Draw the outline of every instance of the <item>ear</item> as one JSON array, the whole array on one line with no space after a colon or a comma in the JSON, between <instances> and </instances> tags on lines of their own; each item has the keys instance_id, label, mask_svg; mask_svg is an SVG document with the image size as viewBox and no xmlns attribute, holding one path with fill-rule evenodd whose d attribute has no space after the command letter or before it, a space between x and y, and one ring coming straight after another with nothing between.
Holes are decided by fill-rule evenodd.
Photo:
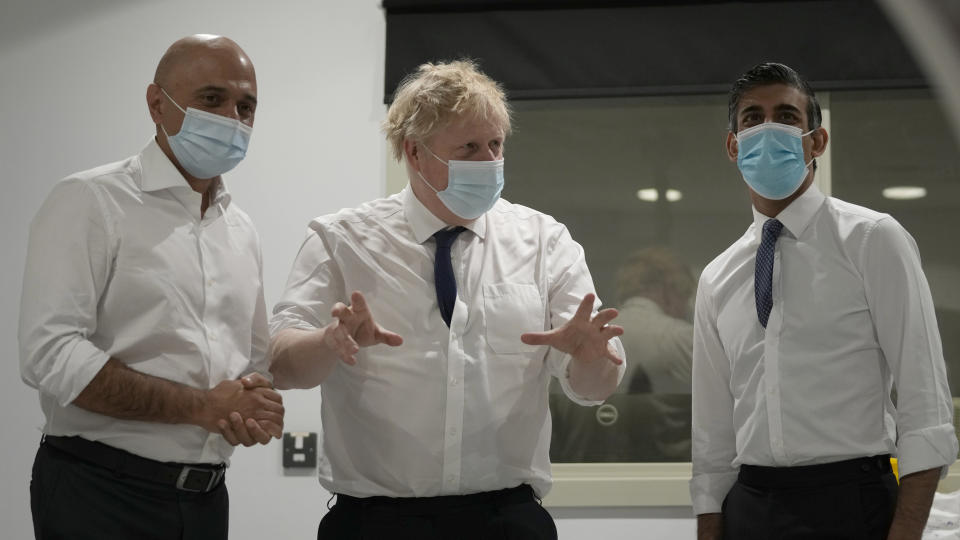
<instances>
[{"instance_id":1,"label":"ear","mask_svg":"<svg viewBox=\"0 0 960 540\"><path fill-rule=\"evenodd\" d=\"M419 147L416 142L409 138L405 138L403 142L403 152L408 164L416 170L420 169L419 159L421 154L419 151Z\"/></svg>"},{"instance_id":2,"label":"ear","mask_svg":"<svg viewBox=\"0 0 960 540\"><path fill-rule=\"evenodd\" d=\"M146 100L151 118L155 124L160 124L162 117L162 110L164 96L158 85L154 83L148 85L146 93Z\"/></svg>"},{"instance_id":3,"label":"ear","mask_svg":"<svg viewBox=\"0 0 960 540\"><path fill-rule=\"evenodd\" d=\"M815 158L819 157L825 152L829 138L828 132L821 126L814 132L810 136L813 143L811 150L811 156Z\"/></svg>"},{"instance_id":4,"label":"ear","mask_svg":"<svg viewBox=\"0 0 960 540\"><path fill-rule=\"evenodd\" d=\"M736 135L732 132L728 132L725 145L728 158L731 162L736 162L738 155L738 141Z\"/></svg>"}]
</instances>

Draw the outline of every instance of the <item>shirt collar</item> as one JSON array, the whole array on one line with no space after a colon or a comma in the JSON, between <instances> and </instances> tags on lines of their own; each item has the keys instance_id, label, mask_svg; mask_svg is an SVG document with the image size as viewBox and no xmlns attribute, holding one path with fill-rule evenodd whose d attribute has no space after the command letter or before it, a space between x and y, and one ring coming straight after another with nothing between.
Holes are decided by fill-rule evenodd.
<instances>
[{"instance_id":1,"label":"shirt collar","mask_svg":"<svg viewBox=\"0 0 960 540\"><path fill-rule=\"evenodd\" d=\"M405 217L413 232L415 240L421 244L438 231L449 227L449 225L435 215L417 198L412 189L408 184L401 193L402 200ZM463 226L480 238L484 239L487 213L479 218Z\"/></svg>"},{"instance_id":2,"label":"shirt collar","mask_svg":"<svg viewBox=\"0 0 960 540\"><path fill-rule=\"evenodd\" d=\"M819 190L815 184L811 184L802 195L793 201L775 217L784 225L784 229L795 238L799 238L813 220L814 216L826 199L825 195ZM752 208L757 238L760 236L764 223L771 218L762 214L755 208Z\"/></svg>"},{"instance_id":3,"label":"shirt collar","mask_svg":"<svg viewBox=\"0 0 960 540\"><path fill-rule=\"evenodd\" d=\"M192 188L170 159L163 152L155 138L151 138L140 154L141 172L140 185L141 191L150 192L166 189L183 188L192 191ZM210 205L221 205L225 208L230 204L232 197L222 178L213 185Z\"/></svg>"}]
</instances>

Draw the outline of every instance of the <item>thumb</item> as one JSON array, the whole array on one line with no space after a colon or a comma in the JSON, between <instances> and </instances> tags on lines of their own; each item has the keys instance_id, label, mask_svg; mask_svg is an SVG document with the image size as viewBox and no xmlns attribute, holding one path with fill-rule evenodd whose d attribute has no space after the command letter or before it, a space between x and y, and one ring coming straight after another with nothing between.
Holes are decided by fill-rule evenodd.
<instances>
[{"instance_id":1,"label":"thumb","mask_svg":"<svg viewBox=\"0 0 960 540\"><path fill-rule=\"evenodd\" d=\"M520 336L521 341L525 344L530 345L542 345L549 344L553 335L553 332L533 332L529 333L525 333Z\"/></svg>"},{"instance_id":2,"label":"thumb","mask_svg":"<svg viewBox=\"0 0 960 540\"><path fill-rule=\"evenodd\" d=\"M378 327L376 331L375 338L378 343L382 343L394 347L402 345L403 339L399 334L385 330Z\"/></svg>"}]
</instances>

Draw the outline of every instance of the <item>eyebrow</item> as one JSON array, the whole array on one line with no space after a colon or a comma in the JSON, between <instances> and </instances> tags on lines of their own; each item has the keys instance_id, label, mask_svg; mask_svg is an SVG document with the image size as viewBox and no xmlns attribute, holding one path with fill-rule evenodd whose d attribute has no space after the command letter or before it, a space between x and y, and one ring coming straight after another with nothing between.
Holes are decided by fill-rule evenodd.
<instances>
[{"instance_id":1,"label":"eyebrow","mask_svg":"<svg viewBox=\"0 0 960 540\"><path fill-rule=\"evenodd\" d=\"M795 106L788 104L780 104L774 107L774 112L782 112L786 111L800 114L803 112ZM763 112L763 108L758 105L751 105L741 110L739 116L741 117L748 113L757 112Z\"/></svg>"},{"instance_id":2,"label":"eyebrow","mask_svg":"<svg viewBox=\"0 0 960 540\"><path fill-rule=\"evenodd\" d=\"M206 92L214 92L218 93L223 94L227 93L227 89L223 87L212 85L207 85L195 91L195 94L200 94ZM252 103L257 104L257 99L254 95L249 93L245 93L244 98Z\"/></svg>"}]
</instances>

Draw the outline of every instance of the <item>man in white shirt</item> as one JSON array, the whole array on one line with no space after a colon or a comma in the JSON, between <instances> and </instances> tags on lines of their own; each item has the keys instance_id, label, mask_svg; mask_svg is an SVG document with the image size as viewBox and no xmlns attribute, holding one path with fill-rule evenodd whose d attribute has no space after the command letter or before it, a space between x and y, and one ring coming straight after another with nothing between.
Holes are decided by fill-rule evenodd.
<instances>
[{"instance_id":1,"label":"man in white shirt","mask_svg":"<svg viewBox=\"0 0 960 540\"><path fill-rule=\"evenodd\" d=\"M623 353L617 337L623 330L610 324L616 310L593 311L598 303L582 249L562 225L542 213L498 199L503 183L503 144L510 131L509 111L501 88L468 61L423 65L399 86L384 125L396 159L405 161L410 183L401 193L312 221L293 267L285 293L274 311L271 371L279 388L321 388L325 463L320 470L320 483L339 498L320 524L318 538L556 538L553 519L536 503L550 488L548 384L556 376L570 398L585 405L597 404L613 392L623 372Z\"/></svg>"},{"instance_id":2,"label":"man in white shirt","mask_svg":"<svg viewBox=\"0 0 960 540\"><path fill-rule=\"evenodd\" d=\"M938 480L957 457L958 446L952 423L952 404L931 297L914 240L892 217L823 195L813 183L817 158L825 151L828 140L814 92L794 70L781 64L767 63L752 68L735 83L730 95L727 151L750 188L754 221L744 235L704 269L697 292L693 360L693 475L691 493L700 539L809 538L920 539ZM898 456L900 492L888 461L891 454Z\"/></svg>"},{"instance_id":3,"label":"man in white shirt","mask_svg":"<svg viewBox=\"0 0 960 540\"><path fill-rule=\"evenodd\" d=\"M256 106L256 78L250 59L231 39L199 34L174 42L160 61L145 98L157 132L138 156L72 175L56 185L32 222L22 296L19 336L22 378L38 390L46 422L31 481L31 502L36 538L179 538L227 538L228 500L223 474L234 444L265 444L282 433L283 403L266 376L268 335L259 240L250 218L233 203L220 175L233 168L245 155ZM241 419L240 437L227 421Z\"/></svg>"}]
</instances>

